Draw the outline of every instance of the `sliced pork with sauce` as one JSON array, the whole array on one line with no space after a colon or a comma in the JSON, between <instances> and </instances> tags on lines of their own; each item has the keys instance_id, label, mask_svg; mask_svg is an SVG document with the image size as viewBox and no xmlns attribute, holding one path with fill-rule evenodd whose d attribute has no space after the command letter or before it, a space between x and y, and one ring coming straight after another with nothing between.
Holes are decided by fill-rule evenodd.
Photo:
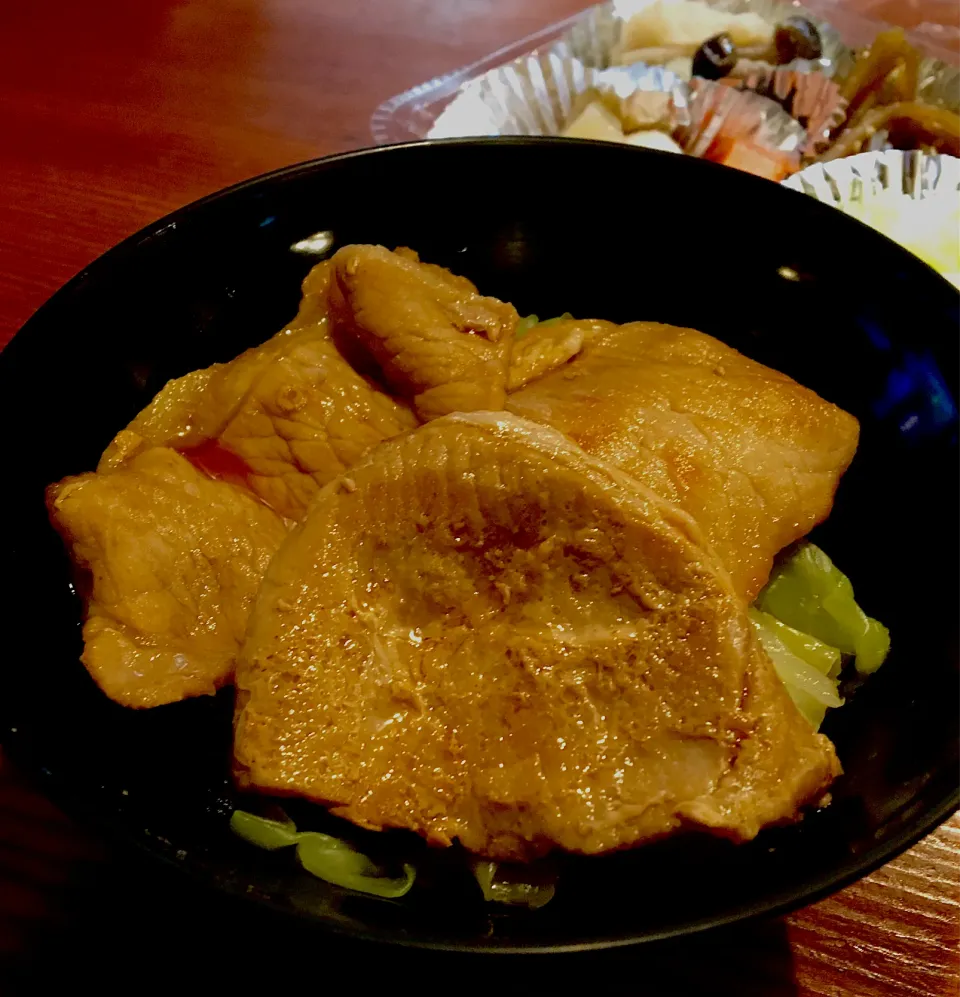
<instances>
[{"instance_id":1,"label":"sliced pork with sauce","mask_svg":"<svg viewBox=\"0 0 960 997\"><path fill-rule=\"evenodd\" d=\"M208 478L172 449L144 447L142 439L129 432L116 444L128 454L123 466L111 473L89 473L65 479L47 490L49 514L82 574L81 584L88 594L82 661L104 692L117 702L134 707L150 707L212 692L232 680L235 659L264 570L287 532L282 519L240 487Z\"/></svg>"},{"instance_id":2,"label":"sliced pork with sauce","mask_svg":"<svg viewBox=\"0 0 960 997\"><path fill-rule=\"evenodd\" d=\"M411 829L439 846L458 840L471 851L499 859L528 859L555 848L591 854L630 846L688 827L698 827L739 840L752 838L763 825L796 819L801 806L816 801L839 768L831 745L801 718L752 635L744 604L692 518L607 461L589 456L559 433L511 415L478 413L445 417L375 449L344 475L327 485L271 563L258 598L238 667L235 760L241 786L314 800L364 827Z\"/></svg>"},{"instance_id":3,"label":"sliced pork with sauce","mask_svg":"<svg viewBox=\"0 0 960 997\"><path fill-rule=\"evenodd\" d=\"M172 381L106 449L96 472L66 479L48 490L48 508L86 582L85 665L109 697L142 708L214 691L237 677L236 774L245 788L312 799L367 828L405 827L442 846L458 840L473 852L499 859L528 859L556 848L589 854L632 846L689 827L743 840L815 803L840 769L831 745L800 717L753 634L744 607L766 581L774 555L825 517L857 443L857 421L788 378L699 333L656 324L563 320L517 335L517 311L409 250L351 245L309 272L299 313L281 333L239 357Z\"/></svg>"},{"instance_id":4,"label":"sliced pork with sauce","mask_svg":"<svg viewBox=\"0 0 960 997\"><path fill-rule=\"evenodd\" d=\"M513 335L519 317L512 305L481 295L471 282L437 266L420 262L412 251L391 252L379 246L345 246L331 259L334 275L330 295L331 320L336 337L353 341L375 361L388 386L411 401L423 422L451 412L503 408Z\"/></svg>"},{"instance_id":5,"label":"sliced pork with sauce","mask_svg":"<svg viewBox=\"0 0 960 997\"><path fill-rule=\"evenodd\" d=\"M331 267L323 262L307 276L299 314L282 332L233 360L172 380L106 449L95 472L67 479L48 489L49 516L91 584L84 635L83 663L108 695L125 705L147 707L209 693L232 681L236 653L259 581L288 524L299 520L322 485L347 468L373 446L418 424L412 412L346 363L330 339L325 316Z\"/></svg>"},{"instance_id":6,"label":"sliced pork with sauce","mask_svg":"<svg viewBox=\"0 0 960 997\"><path fill-rule=\"evenodd\" d=\"M326 317L326 297L330 282L330 264L321 262L305 280L303 301L296 319L262 346L247 351L232 361L196 371L168 383L127 428L156 445L171 446L199 459L200 465L215 473L228 466L232 475L283 517L297 522L320 487L348 467L376 443L413 428L418 422L408 407L385 394L377 384L351 367L331 340ZM111 444L99 465L104 472L122 463L123 455ZM219 456L211 442L224 452Z\"/></svg>"},{"instance_id":7,"label":"sliced pork with sauce","mask_svg":"<svg viewBox=\"0 0 960 997\"><path fill-rule=\"evenodd\" d=\"M695 331L651 322L608 327L585 340L579 355L509 396L507 410L560 430L589 453L609 461L694 517L729 570L738 593L749 602L765 584L777 552L805 535L829 514L838 482L855 454L859 427L856 419L783 374L753 361L715 339Z\"/></svg>"},{"instance_id":8,"label":"sliced pork with sauce","mask_svg":"<svg viewBox=\"0 0 960 997\"><path fill-rule=\"evenodd\" d=\"M612 323L590 320L561 319L538 324L514 343L508 375L507 388L512 392L556 369L579 354L586 343L615 327Z\"/></svg>"}]
</instances>

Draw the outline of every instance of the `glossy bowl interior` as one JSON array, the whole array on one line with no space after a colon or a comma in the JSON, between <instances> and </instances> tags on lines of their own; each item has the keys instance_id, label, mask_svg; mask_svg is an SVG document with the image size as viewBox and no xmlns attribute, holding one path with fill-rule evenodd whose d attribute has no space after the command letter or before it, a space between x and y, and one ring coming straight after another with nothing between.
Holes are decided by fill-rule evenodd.
<instances>
[{"instance_id":1,"label":"glossy bowl interior","mask_svg":"<svg viewBox=\"0 0 960 997\"><path fill-rule=\"evenodd\" d=\"M873 868L944 819L957 804L958 743L957 558L957 293L923 264L861 224L790 190L709 163L624 147L559 140L498 139L381 148L296 166L227 190L151 225L91 265L38 312L0 356L0 412L7 429L8 464L0 501L6 526L0 732L12 756L62 803L222 891L362 937L453 948L554 951L667 937L807 902ZM604 858L566 861L555 902L535 913L483 905L458 855L433 856L414 891L400 903L362 897L326 885L299 871L290 854L264 854L233 838L226 827L233 799L228 779L231 693L139 713L117 707L100 694L79 664L81 607L71 590L68 560L46 519L42 490L49 481L92 468L106 442L169 378L234 355L275 332L296 309L300 281L316 258L290 247L321 231L337 245L361 241L409 245L526 312L656 320L696 327L795 377L862 420L861 449L839 492L835 512L815 537L851 576L862 604L891 628L894 649L886 666L825 724L846 769L830 807L741 847L694 836Z\"/></svg>"}]
</instances>

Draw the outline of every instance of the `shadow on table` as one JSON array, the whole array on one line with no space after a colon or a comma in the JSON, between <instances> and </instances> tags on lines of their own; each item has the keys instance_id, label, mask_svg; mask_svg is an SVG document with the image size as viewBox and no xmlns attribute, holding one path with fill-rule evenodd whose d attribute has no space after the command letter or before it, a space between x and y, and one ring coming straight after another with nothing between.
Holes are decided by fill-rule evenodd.
<instances>
[{"instance_id":1,"label":"shadow on table","mask_svg":"<svg viewBox=\"0 0 960 997\"><path fill-rule=\"evenodd\" d=\"M148 864L125 860L92 865L72 887L59 896L57 916L37 923L0 979L0 994L37 994L90 981L169 989L191 994L204 984L241 993L292 989L295 980L326 991L342 985L362 994L384 989L401 992L458 990L468 993L570 993L601 988L653 997L696 995L750 997L796 995L791 954L783 921L764 921L731 927L686 939L602 952L553 956L462 955L374 946L324 935L297 925L258 917L217 896L213 896Z\"/></svg>"}]
</instances>

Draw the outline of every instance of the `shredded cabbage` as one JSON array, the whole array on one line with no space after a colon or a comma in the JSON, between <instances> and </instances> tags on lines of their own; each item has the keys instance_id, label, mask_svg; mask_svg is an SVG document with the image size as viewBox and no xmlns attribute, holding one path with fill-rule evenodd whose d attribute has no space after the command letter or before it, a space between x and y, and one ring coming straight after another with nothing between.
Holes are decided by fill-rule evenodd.
<instances>
[{"instance_id":1,"label":"shredded cabbage","mask_svg":"<svg viewBox=\"0 0 960 997\"><path fill-rule=\"evenodd\" d=\"M332 884L387 898L398 898L404 896L411 888L415 879L415 869L411 864L403 864L403 877L389 878L383 875L383 871L365 855L338 838L315 832L302 832L296 845L298 860L308 872Z\"/></svg>"},{"instance_id":2,"label":"shredded cabbage","mask_svg":"<svg viewBox=\"0 0 960 997\"><path fill-rule=\"evenodd\" d=\"M768 613L752 608L749 613L754 624L759 624L776 636L786 649L829 678L838 678L842 665L842 654L839 649L824 643L811 635L794 629Z\"/></svg>"},{"instance_id":3,"label":"shredded cabbage","mask_svg":"<svg viewBox=\"0 0 960 997\"><path fill-rule=\"evenodd\" d=\"M515 906L523 906L533 909L545 906L555 895L555 876L542 865L506 865L494 861L478 860L473 865L474 874L486 901L497 902Z\"/></svg>"},{"instance_id":4,"label":"shredded cabbage","mask_svg":"<svg viewBox=\"0 0 960 997\"><path fill-rule=\"evenodd\" d=\"M539 319L536 313L520 318L515 330L515 338L521 338L525 335L535 326L539 323Z\"/></svg>"},{"instance_id":5,"label":"shredded cabbage","mask_svg":"<svg viewBox=\"0 0 960 997\"><path fill-rule=\"evenodd\" d=\"M756 607L798 631L810 635L845 654L854 655L856 670L862 674L871 674L883 663L889 651L890 643L889 633L881 623L866 616L856 601L851 583L822 550L810 543L800 545L775 568L767 585L756 600Z\"/></svg>"},{"instance_id":6,"label":"shredded cabbage","mask_svg":"<svg viewBox=\"0 0 960 997\"><path fill-rule=\"evenodd\" d=\"M796 547L774 570L768 583L750 610L750 617L760 641L798 709L815 728L819 728L827 709L843 705L838 693L838 680L844 654L854 656L856 670L867 675L880 667L889 650L890 642L888 630L877 621L866 616L855 600L851 583L822 550L809 542Z\"/></svg>"},{"instance_id":7,"label":"shredded cabbage","mask_svg":"<svg viewBox=\"0 0 960 997\"><path fill-rule=\"evenodd\" d=\"M543 321L538 323L541 326L550 326L559 323L559 322L573 319L572 313L564 312L563 314Z\"/></svg>"},{"instance_id":8,"label":"shredded cabbage","mask_svg":"<svg viewBox=\"0 0 960 997\"><path fill-rule=\"evenodd\" d=\"M563 314L546 320L540 321L537 315L533 314L520 318L515 330L515 338L521 338L527 334L536 326L549 326L565 320L569 320L573 318L572 314L568 312L564 312Z\"/></svg>"},{"instance_id":9,"label":"shredded cabbage","mask_svg":"<svg viewBox=\"0 0 960 997\"><path fill-rule=\"evenodd\" d=\"M829 676L830 664L825 671L797 652L783 638L783 631L789 631L800 639L794 644L804 646L806 636L783 626L775 618L751 608L749 615L761 644L772 662L777 673L800 711L816 730L823 721L826 709L842 706L843 700L839 697L837 680ZM828 655L820 651L834 652L839 663L840 652L817 641L813 656L821 666Z\"/></svg>"},{"instance_id":10,"label":"shredded cabbage","mask_svg":"<svg viewBox=\"0 0 960 997\"><path fill-rule=\"evenodd\" d=\"M415 880L416 873L413 865L403 864L403 877L391 878L367 856L339 838L317 832L298 832L294 823L288 818L281 820L268 819L237 809L231 816L230 827L233 832L251 844L269 850L295 846L298 860L306 871L334 885L385 898L399 898L409 892Z\"/></svg>"},{"instance_id":11,"label":"shredded cabbage","mask_svg":"<svg viewBox=\"0 0 960 997\"><path fill-rule=\"evenodd\" d=\"M288 818L284 821L273 820L257 816L248 812L236 810L232 815L230 824L232 832L251 844L266 850L275 850L296 845L299 837L295 824Z\"/></svg>"}]
</instances>

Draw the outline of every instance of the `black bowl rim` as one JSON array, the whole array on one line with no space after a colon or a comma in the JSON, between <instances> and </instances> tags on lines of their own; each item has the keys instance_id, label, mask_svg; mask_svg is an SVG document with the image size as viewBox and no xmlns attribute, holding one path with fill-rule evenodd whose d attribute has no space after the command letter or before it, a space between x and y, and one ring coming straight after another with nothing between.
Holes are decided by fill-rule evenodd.
<instances>
[{"instance_id":1,"label":"black bowl rim","mask_svg":"<svg viewBox=\"0 0 960 997\"><path fill-rule=\"evenodd\" d=\"M624 935L584 942L553 945L505 945L412 938L385 931L371 931L325 922L305 911L292 910L272 900L250 896L242 887L210 882L201 870L183 864L142 837L130 834L52 773L43 772L41 781L26 752L20 752L14 744L4 743L5 751L41 791L71 815L76 815L117 843L129 845L195 883L265 912L356 940L397 945L410 949L504 955L546 955L595 951L663 941L763 917L777 917L816 902L862 878L909 849L960 809L960 783L951 787L938 803L910 820L901 830L828 872L807 882L803 888L749 904L727 915L716 915L641 935ZM127 254L203 206L266 182L309 171L329 164L435 146L464 146L597 145L589 140L539 136L498 136L415 141L361 148L304 161L259 174L192 201L141 228L101 254L53 293L28 319L2 351L6 353L13 341L87 279L91 271ZM613 145L631 155L667 157L670 153ZM770 184L767 180L742 174L740 182ZM953 287L936 270L924 264L929 272L947 287ZM844 215L847 224L866 226L858 220ZM870 228L874 238L892 241ZM8 740L0 729L0 744ZM712 169L729 169L708 163Z\"/></svg>"}]
</instances>

